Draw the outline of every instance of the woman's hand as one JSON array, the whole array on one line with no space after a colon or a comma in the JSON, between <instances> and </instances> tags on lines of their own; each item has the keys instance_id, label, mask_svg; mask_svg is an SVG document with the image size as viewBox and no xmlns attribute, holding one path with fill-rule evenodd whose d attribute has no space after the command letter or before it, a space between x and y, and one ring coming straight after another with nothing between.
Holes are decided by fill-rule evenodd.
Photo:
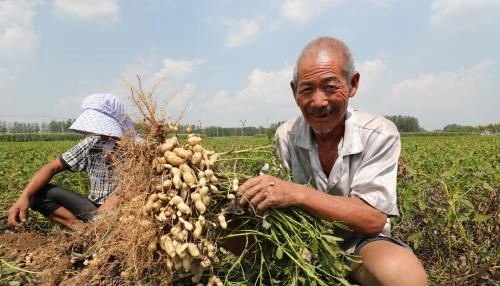
<instances>
[{"instance_id":1,"label":"woman's hand","mask_svg":"<svg viewBox=\"0 0 500 286\"><path fill-rule=\"evenodd\" d=\"M8 209L7 214L8 217L7 222L8 224L14 226L19 226L21 225L27 220L28 216L29 202L29 198L25 197L26 196L22 196L18 198L18 200Z\"/></svg>"}]
</instances>

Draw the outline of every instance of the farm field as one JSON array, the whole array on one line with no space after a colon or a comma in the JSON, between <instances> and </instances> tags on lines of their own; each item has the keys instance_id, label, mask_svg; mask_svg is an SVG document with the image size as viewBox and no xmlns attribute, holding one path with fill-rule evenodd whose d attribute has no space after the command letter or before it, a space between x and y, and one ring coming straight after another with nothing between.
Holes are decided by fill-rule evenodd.
<instances>
[{"instance_id":1,"label":"farm field","mask_svg":"<svg viewBox=\"0 0 500 286\"><path fill-rule=\"evenodd\" d=\"M401 217L394 219L393 232L395 236L408 243L423 262L431 280L431 285L497 285L499 277L498 271L500 254L499 242L500 234L500 220L498 192L500 184L500 136L403 136L402 141L402 150L398 181L398 192ZM78 141L56 141L52 142L0 142L0 231L4 233L7 229L5 223L5 212L36 170L76 143ZM264 137L228 137L224 138L208 138L205 146L218 152L268 145L270 141ZM86 191L87 181L83 174L67 172L56 176L55 182L65 187L82 192ZM256 173L266 160L266 153L258 154L250 158L242 156L246 168L255 169ZM54 227L41 217L37 216L29 222L28 230L38 231ZM0 264L0 285L10 282L2 272L4 268ZM0 251L3 244L0 240Z\"/></svg>"},{"instance_id":2,"label":"farm field","mask_svg":"<svg viewBox=\"0 0 500 286\"><path fill-rule=\"evenodd\" d=\"M9 206L17 197L34 173L45 164L56 158L63 152L79 141L53 141L47 142L43 141L32 141L30 142L4 142L0 143L0 176L1 180L0 185L0 217L1 221L0 225L0 229L4 229L6 220L5 213ZM81 192L86 190L87 181L86 176L82 173L74 173L66 172L55 177L54 182Z\"/></svg>"}]
</instances>

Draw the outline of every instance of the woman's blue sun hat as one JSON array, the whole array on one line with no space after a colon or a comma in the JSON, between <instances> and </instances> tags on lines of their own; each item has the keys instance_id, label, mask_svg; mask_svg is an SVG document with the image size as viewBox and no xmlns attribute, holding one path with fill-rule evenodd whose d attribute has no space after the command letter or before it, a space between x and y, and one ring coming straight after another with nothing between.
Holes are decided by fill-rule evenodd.
<instances>
[{"instance_id":1,"label":"woman's blue sun hat","mask_svg":"<svg viewBox=\"0 0 500 286\"><path fill-rule=\"evenodd\" d=\"M132 121L125 111L125 107L119 99L113 95L108 93L91 94L83 100L81 107L82 113L69 128L78 132L103 135L121 138L127 134L135 135L135 131Z\"/></svg>"}]
</instances>

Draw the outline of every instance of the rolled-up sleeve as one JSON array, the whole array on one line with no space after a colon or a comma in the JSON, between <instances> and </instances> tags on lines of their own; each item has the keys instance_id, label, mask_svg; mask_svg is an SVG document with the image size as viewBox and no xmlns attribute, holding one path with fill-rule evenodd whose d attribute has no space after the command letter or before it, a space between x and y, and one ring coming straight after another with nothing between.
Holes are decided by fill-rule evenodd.
<instances>
[{"instance_id":1,"label":"rolled-up sleeve","mask_svg":"<svg viewBox=\"0 0 500 286\"><path fill-rule=\"evenodd\" d=\"M401 148L400 137L397 132L392 132L388 134L374 132L370 137L366 145L365 153L363 152L360 165L352 179L350 196L354 196L360 198L373 207L390 216L398 216L397 197L396 189L398 160Z\"/></svg>"},{"instance_id":2,"label":"rolled-up sleeve","mask_svg":"<svg viewBox=\"0 0 500 286\"><path fill-rule=\"evenodd\" d=\"M286 122L276 130L275 137L275 149L278 157L285 168L289 171L291 171L291 158L288 144L289 142L287 126L285 126Z\"/></svg>"}]
</instances>

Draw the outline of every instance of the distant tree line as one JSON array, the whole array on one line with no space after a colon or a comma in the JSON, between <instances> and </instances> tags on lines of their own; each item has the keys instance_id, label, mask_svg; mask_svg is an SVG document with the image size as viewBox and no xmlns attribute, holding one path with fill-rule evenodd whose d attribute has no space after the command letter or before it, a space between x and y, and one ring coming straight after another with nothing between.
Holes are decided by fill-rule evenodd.
<instances>
[{"instance_id":1,"label":"distant tree line","mask_svg":"<svg viewBox=\"0 0 500 286\"><path fill-rule=\"evenodd\" d=\"M201 128L199 126L195 126L191 125L193 132L203 134L210 137L240 136L249 136L264 135L269 137L273 137L276 130L284 121L278 121L280 122L270 124L267 128L262 126L256 127L251 126L247 127L228 127L212 126ZM181 125L179 129L181 132L185 131L188 125Z\"/></svg>"},{"instance_id":2,"label":"distant tree line","mask_svg":"<svg viewBox=\"0 0 500 286\"><path fill-rule=\"evenodd\" d=\"M483 125L475 126L467 126L455 124L451 124L447 125L443 128L443 131L448 132L456 132L477 133L487 133L500 134L500 123L496 123L494 124Z\"/></svg>"},{"instance_id":3,"label":"distant tree line","mask_svg":"<svg viewBox=\"0 0 500 286\"><path fill-rule=\"evenodd\" d=\"M203 131L206 136L213 137L237 136L253 136L258 135L265 134L266 130L263 126L255 127L245 127L241 128L235 127L224 127L210 126L204 128Z\"/></svg>"},{"instance_id":4,"label":"distant tree line","mask_svg":"<svg viewBox=\"0 0 500 286\"><path fill-rule=\"evenodd\" d=\"M386 115L385 118L386 118L393 122L396 126L399 132L424 132L425 130L421 127L420 126L417 118L412 116L398 115Z\"/></svg>"},{"instance_id":5,"label":"distant tree line","mask_svg":"<svg viewBox=\"0 0 500 286\"><path fill-rule=\"evenodd\" d=\"M265 135L269 128L261 127L263 126L255 127L251 126L247 127L229 127L213 126L203 127L199 125L189 124L182 124L178 126L177 133L182 134L188 133L188 127L191 133L201 134L205 136L212 137L242 136L248 136ZM143 122L134 124L135 128L140 134L144 134L148 132Z\"/></svg>"},{"instance_id":6,"label":"distant tree line","mask_svg":"<svg viewBox=\"0 0 500 286\"><path fill-rule=\"evenodd\" d=\"M10 122L0 121L0 133L63 133L70 132L69 128L76 119L68 119L59 121L53 120L48 123L36 123L14 122Z\"/></svg>"},{"instance_id":7,"label":"distant tree line","mask_svg":"<svg viewBox=\"0 0 500 286\"><path fill-rule=\"evenodd\" d=\"M189 127L192 132L211 137L240 136L250 136L263 135L272 138L278 127L286 121L280 121L270 124L268 128L261 126L257 127L249 126L233 127L224 127L216 126L202 127L201 123L195 124L183 124L178 126L178 133L187 133L186 131ZM59 121L53 120L48 123L33 123L0 121L0 134L29 133L68 133L72 132L69 128L76 119L68 119ZM443 128L442 132L467 133L477 133L500 134L500 123L475 126L469 126L454 124L447 125ZM387 115L385 117L393 122L400 132L426 132L420 125L417 118L412 116L404 115ZM136 130L140 133L145 133L145 127L143 123L135 123Z\"/></svg>"},{"instance_id":8,"label":"distant tree line","mask_svg":"<svg viewBox=\"0 0 500 286\"><path fill-rule=\"evenodd\" d=\"M0 142L16 142L39 141L54 141L69 140L74 141L81 140L85 135L75 132L69 133L51 133L47 132L45 133L0 133Z\"/></svg>"}]
</instances>

